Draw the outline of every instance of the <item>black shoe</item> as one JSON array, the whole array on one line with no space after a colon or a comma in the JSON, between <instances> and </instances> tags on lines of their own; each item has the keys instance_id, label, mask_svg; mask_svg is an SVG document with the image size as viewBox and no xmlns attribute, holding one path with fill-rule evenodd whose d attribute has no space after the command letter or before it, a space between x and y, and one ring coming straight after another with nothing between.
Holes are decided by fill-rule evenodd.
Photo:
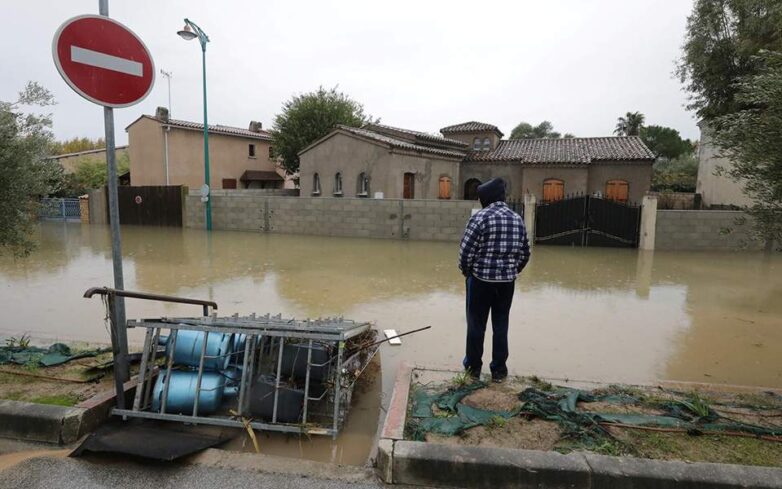
<instances>
[{"instance_id":1,"label":"black shoe","mask_svg":"<svg viewBox=\"0 0 782 489\"><path fill-rule=\"evenodd\" d=\"M504 382L507 378L507 374L502 375L498 375L492 374L492 382L499 384Z\"/></svg>"}]
</instances>

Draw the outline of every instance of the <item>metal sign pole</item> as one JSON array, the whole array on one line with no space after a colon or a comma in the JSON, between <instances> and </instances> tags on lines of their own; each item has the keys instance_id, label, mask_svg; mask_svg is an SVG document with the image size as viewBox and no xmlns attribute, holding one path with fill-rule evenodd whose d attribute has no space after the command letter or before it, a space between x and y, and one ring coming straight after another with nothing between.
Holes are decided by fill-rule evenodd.
<instances>
[{"instance_id":1,"label":"metal sign pole","mask_svg":"<svg viewBox=\"0 0 782 489\"><path fill-rule=\"evenodd\" d=\"M117 174L115 148L114 119L113 108L104 106L106 157L108 169L108 190L109 212L112 246L112 255L114 282L114 289L123 290L124 286L121 247L120 227L118 205ZM126 325L125 303L123 297L119 296L115 300L113 315L111 319L112 326L115 330L113 336L118 343L118 353L114 359L114 371L116 391L119 403L124 401L124 383L129 379L127 334ZM99 15L109 17L108 0L99 0Z\"/></svg>"}]
</instances>

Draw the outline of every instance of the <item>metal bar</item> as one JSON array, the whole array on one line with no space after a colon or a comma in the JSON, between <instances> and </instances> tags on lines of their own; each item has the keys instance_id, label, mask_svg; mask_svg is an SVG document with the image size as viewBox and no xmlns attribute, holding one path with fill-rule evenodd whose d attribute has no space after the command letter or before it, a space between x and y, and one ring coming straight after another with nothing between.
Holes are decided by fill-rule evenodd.
<instances>
[{"instance_id":1,"label":"metal bar","mask_svg":"<svg viewBox=\"0 0 782 489\"><path fill-rule=\"evenodd\" d=\"M196 384L195 397L192 417L197 417L197 413L199 404L201 389L201 385L204 366L205 356L207 345L209 333L207 330L204 335L200 358Z\"/></svg>"},{"instance_id":2,"label":"metal bar","mask_svg":"<svg viewBox=\"0 0 782 489\"><path fill-rule=\"evenodd\" d=\"M247 392L245 395L244 401L245 405L241 408L245 410L250 401L252 393L253 380L255 377L255 371L254 367L255 363L255 353L257 340L257 336L253 335L248 337L251 339L252 343L250 350L250 359L248 363L248 369L249 369L247 381Z\"/></svg>"},{"instance_id":3,"label":"metal bar","mask_svg":"<svg viewBox=\"0 0 782 489\"><path fill-rule=\"evenodd\" d=\"M96 294L102 295L113 294L119 297L123 297L147 300L188 304L208 306L218 310L217 302L204 300L187 298L157 294L122 290L120 289L113 289L105 287L93 287L84 292L84 298L90 298Z\"/></svg>"},{"instance_id":4,"label":"metal bar","mask_svg":"<svg viewBox=\"0 0 782 489\"><path fill-rule=\"evenodd\" d=\"M302 423L306 424L307 420L309 395L310 374L312 355L312 351L313 341L309 340L308 346L307 363L305 379L304 398L303 412Z\"/></svg>"},{"instance_id":5,"label":"metal bar","mask_svg":"<svg viewBox=\"0 0 782 489\"><path fill-rule=\"evenodd\" d=\"M321 340L325 341L336 342L340 340L339 335L335 334L297 332L293 331L245 327L234 327L222 326L219 322L212 325L180 324L169 322L155 322L144 320L142 321L128 321L128 326L132 327L155 328L160 327L174 329L182 329L186 330L218 332L222 334L254 334L272 337L284 337L289 338ZM357 332L353 332L345 335L345 339L349 339L358 335L368 330L371 327L368 325Z\"/></svg>"},{"instance_id":6,"label":"metal bar","mask_svg":"<svg viewBox=\"0 0 782 489\"><path fill-rule=\"evenodd\" d=\"M318 435L329 435L334 436L336 435L331 428L306 427L300 424L272 424L256 422L251 422L250 426L257 430ZM111 415L144 419L149 419L175 421L186 423L194 423L192 416L176 414L162 414L145 411L136 411L114 408ZM240 420L231 419L226 417L211 416L207 417L199 417L197 423L208 425L234 427L244 427L244 423Z\"/></svg>"},{"instance_id":7,"label":"metal bar","mask_svg":"<svg viewBox=\"0 0 782 489\"><path fill-rule=\"evenodd\" d=\"M249 350L250 344L250 338L246 336L245 341L245 348L242 367L242 374L240 382L239 397L238 403L237 410L240 416L243 415L243 411L245 396L245 385L248 373Z\"/></svg>"},{"instance_id":8,"label":"metal bar","mask_svg":"<svg viewBox=\"0 0 782 489\"><path fill-rule=\"evenodd\" d=\"M147 329L145 337L139 372L133 405L133 410L137 412L140 408L141 400L144 393L145 380L146 376L149 357L149 352L154 329Z\"/></svg>"},{"instance_id":9,"label":"metal bar","mask_svg":"<svg viewBox=\"0 0 782 489\"><path fill-rule=\"evenodd\" d=\"M178 330L171 330L169 337L169 345L170 351L168 352L168 356L161 403L161 413L165 413L166 409L171 380L171 375L176 344Z\"/></svg>"},{"instance_id":10,"label":"metal bar","mask_svg":"<svg viewBox=\"0 0 782 489\"><path fill-rule=\"evenodd\" d=\"M333 437L336 438L336 434L338 430L339 424L340 393L342 369L342 360L345 343L341 341L339 344L337 358L337 366L335 375L334 394L334 407L333 430L334 434Z\"/></svg>"},{"instance_id":11,"label":"metal bar","mask_svg":"<svg viewBox=\"0 0 782 489\"><path fill-rule=\"evenodd\" d=\"M156 355L157 355L159 339L161 330L160 328L156 328L155 333L152 340L151 361L148 366L149 375L149 379L146 386L143 400L141 405L141 409L145 409L147 406L151 406L150 402L153 382L152 381L153 376L152 374L156 366Z\"/></svg>"},{"instance_id":12,"label":"metal bar","mask_svg":"<svg viewBox=\"0 0 782 489\"><path fill-rule=\"evenodd\" d=\"M279 341L279 349L275 390L272 418L272 423L276 423L277 419L277 412L279 393L280 382L281 374L281 370L285 338L280 336Z\"/></svg>"},{"instance_id":13,"label":"metal bar","mask_svg":"<svg viewBox=\"0 0 782 489\"><path fill-rule=\"evenodd\" d=\"M207 317L209 314L208 305L204 304L203 307L203 316Z\"/></svg>"}]
</instances>

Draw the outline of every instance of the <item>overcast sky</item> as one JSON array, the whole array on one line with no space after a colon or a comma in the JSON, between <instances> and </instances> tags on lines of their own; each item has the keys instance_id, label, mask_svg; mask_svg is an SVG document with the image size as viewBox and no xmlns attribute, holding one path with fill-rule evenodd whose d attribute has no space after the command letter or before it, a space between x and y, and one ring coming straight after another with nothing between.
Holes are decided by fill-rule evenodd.
<instances>
[{"instance_id":1,"label":"overcast sky","mask_svg":"<svg viewBox=\"0 0 782 489\"><path fill-rule=\"evenodd\" d=\"M202 121L200 54L197 41L185 42L176 35L186 16L201 26L211 38L207 51L209 122L244 127L252 120L260 120L267 129L284 101L294 94L337 85L385 124L432 132L443 126L471 120L493 123L508 135L517 122L551 120L556 130L583 136L611 135L618 116L636 110L645 114L647 123L676 127L687 138L699 137L693 114L685 110L686 95L672 74L682 41L691 0L520 0L504 2L397 0L391 2L357 1L210 1L111 0L109 14L135 31L148 44L157 68L172 72L172 117ZM73 92L58 75L51 57L51 38L61 23L72 16L98 12L98 0L0 0L4 21L0 36L0 100L11 100L27 80L37 80L53 92L59 104L53 108L55 134L59 138L103 136L102 110ZM166 79L158 75L153 92L139 105L115 110L118 145L128 141L124 127L142 113L153 114L156 106L168 104Z\"/></svg>"}]
</instances>

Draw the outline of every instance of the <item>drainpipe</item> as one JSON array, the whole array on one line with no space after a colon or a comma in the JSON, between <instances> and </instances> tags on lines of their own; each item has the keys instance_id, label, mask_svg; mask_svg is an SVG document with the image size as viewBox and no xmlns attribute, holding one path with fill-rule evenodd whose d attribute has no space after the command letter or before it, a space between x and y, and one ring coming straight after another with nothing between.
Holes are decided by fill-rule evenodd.
<instances>
[{"instance_id":1,"label":"drainpipe","mask_svg":"<svg viewBox=\"0 0 782 489\"><path fill-rule=\"evenodd\" d=\"M164 149L165 183L166 185L170 185L169 174L169 161L168 138L168 134L170 131L170 126L166 125L164 128Z\"/></svg>"}]
</instances>

